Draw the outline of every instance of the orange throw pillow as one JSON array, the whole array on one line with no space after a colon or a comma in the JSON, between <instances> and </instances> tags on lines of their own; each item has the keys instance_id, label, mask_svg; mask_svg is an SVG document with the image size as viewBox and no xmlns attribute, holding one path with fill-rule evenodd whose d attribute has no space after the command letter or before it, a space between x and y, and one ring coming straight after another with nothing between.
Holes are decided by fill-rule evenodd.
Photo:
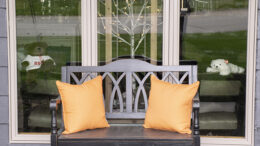
<instances>
[{"instance_id":1,"label":"orange throw pillow","mask_svg":"<svg viewBox=\"0 0 260 146\"><path fill-rule=\"evenodd\" d=\"M61 82L56 80L56 84L58 88L59 92L61 96L63 109L63 116L65 128L65 130L62 134L68 134L73 133L84 130L89 129L91 129L109 127L109 125L107 121L105 116L105 112L103 100L102 83L102 78L103 77L99 76L91 80L87 81L80 85L73 85L66 83Z\"/></svg>"},{"instance_id":2,"label":"orange throw pillow","mask_svg":"<svg viewBox=\"0 0 260 146\"><path fill-rule=\"evenodd\" d=\"M173 84L157 79L153 74L151 77L151 88L150 92L148 108L145 117L144 128L151 128L155 129L172 131L182 133L191 134L190 124L191 120L192 104L193 97L196 95L199 85L199 81L190 85L186 84Z\"/></svg>"}]
</instances>

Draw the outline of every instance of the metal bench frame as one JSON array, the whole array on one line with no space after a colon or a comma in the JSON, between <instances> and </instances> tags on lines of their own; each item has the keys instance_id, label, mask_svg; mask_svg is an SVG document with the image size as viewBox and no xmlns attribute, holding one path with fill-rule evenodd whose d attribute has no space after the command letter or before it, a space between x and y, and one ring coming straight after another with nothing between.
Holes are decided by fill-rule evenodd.
<instances>
[{"instance_id":1,"label":"metal bench frame","mask_svg":"<svg viewBox=\"0 0 260 146\"><path fill-rule=\"evenodd\" d=\"M71 83L72 78L76 84L81 84L86 80L94 78L98 73L102 73L102 77L104 80L108 76L112 81L113 85L112 92L110 98L109 111L106 112L106 119L145 119L145 112L148 106L148 97L144 87L144 84L147 79L149 79L150 75L162 72L162 80L170 80L176 83L181 84L186 81L191 84L197 81L197 65L191 65L169 66L158 66L142 61L134 59L122 59L108 64L103 66L70 66L62 67L62 81L64 82ZM50 103L50 109L52 114L51 125L51 146L55 146L59 145L59 138L61 134L64 130L64 126L63 119L59 131L57 128L57 113L58 105L62 102L60 96L56 99L52 99ZM199 108L200 106L198 93L193 100L193 107L191 119L192 121L191 130L192 128L193 146L200 146L199 121ZM123 79L125 79L126 89L126 95L125 99L123 99L119 84ZM145 108L140 110L138 107L138 102L141 93L145 104ZM113 109L113 101L115 100L116 94L119 101L120 105L118 110ZM133 79L137 84L137 91L135 97L133 97L132 93L132 87ZM146 73L142 79L139 78L137 74L138 72ZM111 73L120 73L120 76L116 79ZM75 73L82 73L80 80L75 74ZM179 73L183 73L181 77ZM116 146L116 140L115 143Z\"/></svg>"}]
</instances>

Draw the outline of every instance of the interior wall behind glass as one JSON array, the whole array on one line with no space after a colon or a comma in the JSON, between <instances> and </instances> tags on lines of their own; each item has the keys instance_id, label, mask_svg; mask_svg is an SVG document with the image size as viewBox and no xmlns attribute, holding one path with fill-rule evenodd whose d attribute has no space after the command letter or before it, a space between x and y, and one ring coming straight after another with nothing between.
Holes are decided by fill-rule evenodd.
<instances>
[{"instance_id":1,"label":"interior wall behind glass","mask_svg":"<svg viewBox=\"0 0 260 146\"><path fill-rule=\"evenodd\" d=\"M49 102L51 98L55 98L59 95L56 86L55 81L61 79L61 67L68 65L79 65L81 62L81 0L16 0L16 4L17 50L17 74L18 119L18 132L50 132L50 121ZM59 118L57 122L61 122Z\"/></svg>"},{"instance_id":2,"label":"interior wall behind glass","mask_svg":"<svg viewBox=\"0 0 260 146\"><path fill-rule=\"evenodd\" d=\"M213 136L245 136L245 100L246 78L247 50L247 42L248 0L188 0L188 13L181 15L181 39L180 58L183 60L195 60L198 62L199 80L201 81L200 90L201 109L200 112L200 127L202 135Z\"/></svg>"}]
</instances>

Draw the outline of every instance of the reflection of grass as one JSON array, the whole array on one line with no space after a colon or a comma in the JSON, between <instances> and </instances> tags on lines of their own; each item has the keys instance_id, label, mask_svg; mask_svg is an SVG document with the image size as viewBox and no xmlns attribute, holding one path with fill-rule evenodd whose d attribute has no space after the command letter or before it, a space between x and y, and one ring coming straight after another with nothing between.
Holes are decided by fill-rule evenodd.
<instances>
[{"instance_id":1,"label":"reflection of grass","mask_svg":"<svg viewBox=\"0 0 260 146\"><path fill-rule=\"evenodd\" d=\"M240 31L236 32L212 33L198 34L186 34L184 35L182 55L184 60L194 60L198 61L199 65L199 72L205 72L206 68L210 63L211 60L220 58L227 59L232 63L245 67L246 65L246 47L247 35L246 31ZM72 61L76 61L80 58L81 54L80 47L80 41L72 42L65 38L61 39L62 37L57 38L49 37L44 37L44 41L48 43L51 42L50 46L48 49L48 54L52 56L54 60L56 60L58 65L65 65L66 62ZM130 50L129 46L121 42L117 44L115 38L113 38L113 51L112 58L125 55L130 55ZM142 55L150 57L150 34L147 34L146 39L142 43L136 53L136 55ZM99 39L98 46L98 61L105 61L105 37L101 35L98 35ZM161 34L158 34L157 49L158 47L157 58L158 60L162 60L162 44L163 42ZM73 46L78 49L75 50L78 58L75 60L70 60L69 58L71 46ZM34 38L24 37L22 38L18 38L18 44L25 44ZM53 42L58 39L59 44L64 44L64 46L58 46L54 47L55 42ZM129 39L127 34L120 34L127 40ZM138 41L139 36L136 36L136 41ZM68 42L75 43L75 46L71 44ZM118 44L118 49L116 48ZM64 50L60 53L58 52ZM61 42L64 41L64 43Z\"/></svg>"},{"instance_id":2,"label":"reflection of grass","mask_svg":"<svg viewBox=\"0 0 260 146\"><path fill-rule=\"evenodd\" d=\"M114 58L121 56L128 56L131 54L129 45L126 44L122 42L116 43L119 41L115 39L117 38L113 38L113 39L112 49L113 47L112 56ZM135 55L139 55L146 56L150 58L150 34L147 34L146 37L141 44L137 50L135 54ZM106 50L105 45L105 38L103 35L99 35L98 38L99 42L98 43L98 60L101 61L105 61L105 54ZM162 34L158 34L157 37L157 58L158 60L162 60ZM126 40L129 41L130 39L129 35L127 34L121 34L120 36ZM137 45L137 43L140 38L140 34L136 34L135 37L135 42Z\"/></svg>"},{"instance_id":3,"label":"reflection of grass","mask_svg":"<svg viewBox=\"0 0 260 146\"><path fill-rule=\"evenodd\" d=\"M246 31L240 31L236 32L215 33L199 34L186 34L184 35L183 46L183 59L186 60L197 60L199 65L199 72L205 72L206 68L210 63L211 60L220 58L221 59L227 59L232 63L245 67L246 65L246 54L247 48L246 50L247 35Z\"/></svg>"},{"instance_id":4,"label":"reflection of grass","mask_svg":"<svg viewBox=\"0 0 260 146\"><path fill-rule=\"evenodd\" d=\"M183 60L197 60L199 64L199 72L205 72L206 68L210 63L211 60L220 58L227 59L232 63L245 67L246 65L246 44L247 36L246 31L240 31L236 32L215 33L195 34L186 34L184 35L182 55L183 55ZM80 60L81 53L80 48L80 41L72 42L74 41L68 41L68 39L61 37L57 38L49 37L44 37L43 41L46 41L47 43L51 42L50 46L48 49L48 54L52 56L54 60L56 60L59 67L67 62L72 61L76 61ZM113 38L113 51L112 58L125 55L130 55L130 50L129 46L121 42L117 44L115 38ZM142 55L150 57L150 34L147 34L146 39L142 43L136 53L136 55ZM98 61L105 61L105 37L101 35L98 35L99 39L98 46ZM161 34L158 34L157 49L158 47L157 58L158 60L162 60L162 44L163 42ZM69 60L70 56L71 46L73 46L78 49L75 50L78 58L75 60ZM18 38L18 44L25 44L34 38L26 37L22 38ZM54 46L56 40L58 39L59 44L64 44L64 46ZM129 39L127 34L120 34L127 40ZM136 35L136 41L140 38ZM75 43L75 46L69 43ZM118 44L118 49L116 48ZM58 52L62 50L62 52ZM64 41L64 43L61 42Z\"/></svg>"}]
</instances>

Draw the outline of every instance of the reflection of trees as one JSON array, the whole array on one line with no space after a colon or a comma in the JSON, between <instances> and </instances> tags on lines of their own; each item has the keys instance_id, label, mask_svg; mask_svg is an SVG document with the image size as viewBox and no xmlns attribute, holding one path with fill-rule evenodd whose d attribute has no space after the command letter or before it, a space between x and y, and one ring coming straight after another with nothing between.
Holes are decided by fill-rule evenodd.
<instances>
[{"instance_id":1,"label":"reflection of trees","mask_svg":"<svg viewBox=\"0 0 260 146\"><path fill-rule=\"evenodd\" d=\"M152 23L148 22L147 17L145 12L146 10L151 8L151 5L149 0L144 0L139 2L135 0L127 0L123 1L114 0L110 1L113 3L111 15L112 18L107 18L103 13L105 12L100 11L99 10L98 15L101 21L104 30L110 29L109 30L113 37L126 44L130 47L131 53L131 57L134 58L135 54L135 53L145 38L147 33L151 31ZM106 8L106 4L104 0L99 0L100 4L102 4ZM124 32L130 39L127 38L120 35L120 32ZM142 30L140 35L139 33L137 37L138 30ZM99 34L106 35L100 31L99 30ZM157 13L160 13L161 9L158 9ZM108 26L107 23L109 20L110 24ZM157 25L163 24L162 23L162 22L158 24ZM150 18L153 19L153 17Z\"/></svg>"},{"instance_id":2,"label":"reflection of trees","mask_svg":"<svg viewBox=\"0 0 260 146\"><path fill-rule=\"evenodd\" d=\"M80 11L79 7L80 7L81 0L17 0L16 3L16 11L17 15L31 15L31 9L32 7L34 12L35 10L35 15L42 16L46 16L50 15L51 16L60 15L65 16L67 15L71 16L75 16L80 15Z\"/></svg>"}]
</instances>

